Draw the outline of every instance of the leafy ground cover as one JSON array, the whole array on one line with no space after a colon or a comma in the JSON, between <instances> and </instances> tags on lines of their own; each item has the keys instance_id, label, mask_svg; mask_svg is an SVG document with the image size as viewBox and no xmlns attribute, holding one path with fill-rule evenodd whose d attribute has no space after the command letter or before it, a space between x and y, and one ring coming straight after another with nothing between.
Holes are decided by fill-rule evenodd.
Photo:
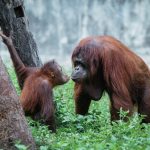
<instances>
[{"instance_id":1,"label":"leafy ground cover","mask_svg":"<svg viewBox=\"0 0 150 150\"><path fill-rule=\"evenodd\" d=\"M87 116L75 115L74 111L73 90L73 82L71 81L63 86L57 87L54 90L54 97L56 104L57 128L57 133L55 134L50 133L46 126L42 125L38 122L34 121L30 118L27 118L28 123L31 130L34 138L39 150L150 150L150 124L141 124L141 118L136 113L132 118L131 116L128 122L121 121L126 116L126 112L120 111L120 116L121 120L114 122L110 123L109 103L109 99L106 93L100 101L96 102L93 101L90 107L89 113ZM9 73L15 86L17 90L18 94L20 94L20 92L13 69L9 69ZM21 145L17 144L16 143L16 147L21 150L28 149Z\"/></svg>"}]
</instances>

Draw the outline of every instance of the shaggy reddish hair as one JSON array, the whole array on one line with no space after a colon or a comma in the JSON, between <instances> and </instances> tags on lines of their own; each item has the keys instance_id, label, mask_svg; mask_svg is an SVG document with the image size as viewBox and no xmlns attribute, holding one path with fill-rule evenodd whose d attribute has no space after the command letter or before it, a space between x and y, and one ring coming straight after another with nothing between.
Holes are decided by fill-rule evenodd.
<instances>
[{"instance_id":1,"label":"shaggy reddish hair","mask_svg":"<svg viewBox=\"0 0 150 150\"><path fill-rule=\"evenodd\" d=\"M119 115L118 112L121 107L125 110L129 110L129 114L131 114L133 110L133 107L136 103L138 106L138 112L148 116L145 118L145 122L150 122L150 74L148 66L144 62L140 57L130 50L123 44L115 38L108 36L98 36L94 37L89 37L82 40L80 42L74 50L72 55L72 59L73 65L76 57L80 57L84 63L89 73L88 81L91 85L75 83L75 95L76 113L83 114L87 113L89 105L90 105L91 99L94 99L93 93L98 94L98 92L101 93L99 97L100 98L104 90L108 93L111 103L111 116L112 120L119 119Z\"/></svg>"}]
</instances>

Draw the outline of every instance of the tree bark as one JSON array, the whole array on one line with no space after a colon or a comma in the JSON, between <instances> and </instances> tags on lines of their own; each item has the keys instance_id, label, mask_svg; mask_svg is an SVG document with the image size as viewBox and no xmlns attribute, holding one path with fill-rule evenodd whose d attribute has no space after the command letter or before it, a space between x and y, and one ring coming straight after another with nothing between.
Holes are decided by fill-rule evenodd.
<instances>
[{"instance_id":1,"label":"tree bark","mask_svg":"<svg viewBox=\"0 0 150 150\"><path fill-rule=\"evenodd\" d=\"M9 78L0 56L0 149L7 150L12 150L16 149L14 145L14 142L19 140L23 144L30 147L29 148L29 149L34 150L36 149L35 144L31 135L31 134L28 129L27 122L26 122L24 114L15 89L12 84Z\"/></svg>"},{"instance_id":2,"label":"tree bark","mask_svg":"<svg viewBox=\"0 0 150 150\"><path fill-rule=\"evenodd\" d=\"M24 5L23 4L23 0L0 0L0 27L1 27L3 32L7 35L11 32L10 31L12 32L13 42L16 49L21 59L26 66L41 66L41 60L39 59L38 54L37 46L30 31L29 30L29 26L27 17L25 13Z\"/></svg>"}]
</instances>

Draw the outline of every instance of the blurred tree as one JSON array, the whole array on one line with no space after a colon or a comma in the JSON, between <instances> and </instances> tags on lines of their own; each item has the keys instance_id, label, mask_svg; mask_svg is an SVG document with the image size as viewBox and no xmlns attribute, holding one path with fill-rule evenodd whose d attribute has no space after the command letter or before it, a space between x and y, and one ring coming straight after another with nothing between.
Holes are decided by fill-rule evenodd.
<instances>
[{"instance_id":1,"label":"blurred tree","mask_svg":"<svg viewBox=\"0 0 150 150\"><path fill-rule=\"evenodd\" d=\"M32 150L36 149L35 144L32 137L30 132L29 132L23 111L23 110L19 101L19 99L15 89L12 84L9 78L0 56L0 149L12 150L15 149L14 143L17 141L21 141L21 144L23 144L30 147L28 148Z\"/></svg>"},{"instance_id":2,"label":"blurred tree","mask_svg":"<svg viewBox=\"0 0 150 150\"><path fill-rule=\"evenodd\" d=\"M23 0L0 0L0 27L1 27L3 32L7 35L11 32L12 32L13 40L14 45L21 59L26 66L41 66L41 61L38 56L38 53L37 46L30 31L29 30L28 20L25 14L24 6L23 4Z\"/></svg>"}]
</instances>

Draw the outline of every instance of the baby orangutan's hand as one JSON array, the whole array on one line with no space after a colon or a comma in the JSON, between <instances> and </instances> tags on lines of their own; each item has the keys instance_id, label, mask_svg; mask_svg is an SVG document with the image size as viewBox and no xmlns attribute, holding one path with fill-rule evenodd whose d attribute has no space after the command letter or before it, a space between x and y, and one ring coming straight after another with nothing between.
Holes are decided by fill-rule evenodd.
<instances>
[{"instance_id":1,"label":"baby orangutan's hand","mask_svg":"<svg viewBox=\"0 0 150 150\"><path fill-rule=\"evenodd\" d=\"M10 37L8 37L1 32L3 31L0 31L0 35L2 38L4 43L8 46L14 45L13 44L11 36L11 32L9 36Z\"/></svg>"}]
</instances>

